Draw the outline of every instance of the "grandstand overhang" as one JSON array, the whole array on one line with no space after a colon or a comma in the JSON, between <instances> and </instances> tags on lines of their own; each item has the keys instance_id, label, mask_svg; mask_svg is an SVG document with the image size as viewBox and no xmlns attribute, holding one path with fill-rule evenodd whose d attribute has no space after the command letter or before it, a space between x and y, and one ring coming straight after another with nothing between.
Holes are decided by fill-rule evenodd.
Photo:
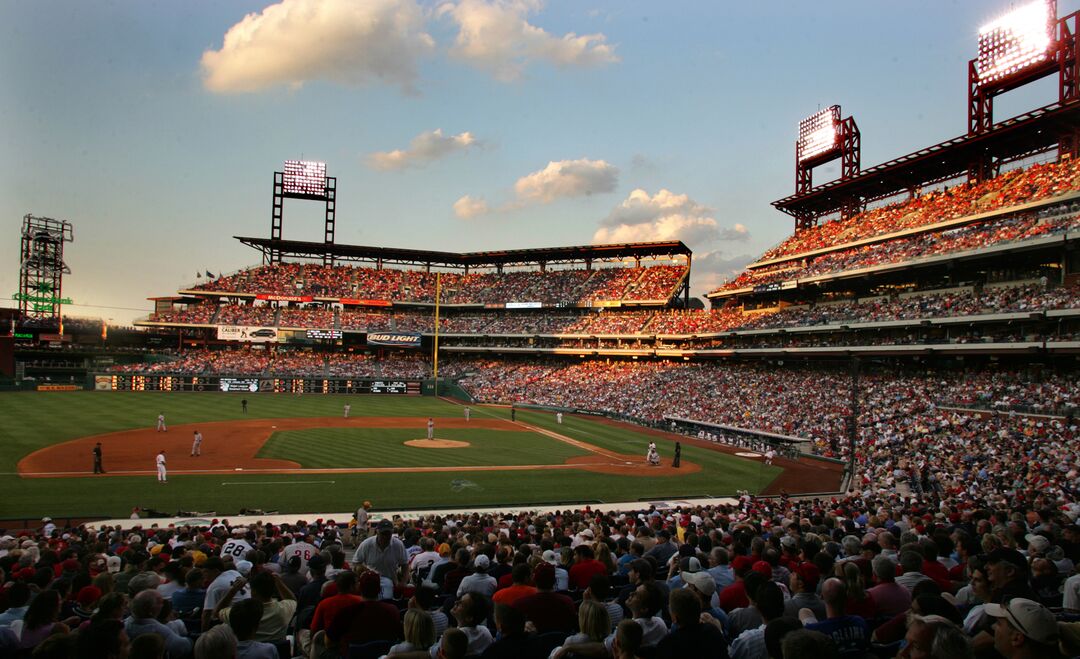
<instances>
[{"instance_id":1,"label":"grandstand overhang","mask_svg":"<svg viewBox=\"0 0 1080 659\"><path fill-rule=\"evenodd\" d=\"M461 253L401 248L365 246L234 236L240 242L263 253L278 253L283 257L310 259L370 262L379 267L383 264L393 264L466 270L521 265L542 265L568 263L610 262L631 259L684 258L689 266L693 253L682 241L671 241L493 251Z\"/></svg>"},{"instance_id":2,"label":"grandstand overhang","mask_svg":"<svg viewBox=\"0 0 1080 659\"><path fill-rule=\"evenodd\" d=\"M1052 104L995 124L991 131L958 137L864 170L854 176L817 186L805 193L792 195L773 202L775 208L794 217L815 219L881 199L915 191L924 186L955 179L969 174L971 163L989 160L1000 164L1050 150L1060 143L1061 135L1075 130L1080 123L1080 102Z\"/></svg>"}]
</instances>

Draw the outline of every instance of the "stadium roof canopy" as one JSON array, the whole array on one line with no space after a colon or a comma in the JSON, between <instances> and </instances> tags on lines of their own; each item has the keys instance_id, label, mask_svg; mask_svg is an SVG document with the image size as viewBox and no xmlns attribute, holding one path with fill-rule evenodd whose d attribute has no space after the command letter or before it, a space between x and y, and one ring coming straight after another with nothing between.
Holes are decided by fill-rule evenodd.
<instances>
[{"instance_id":1,"label":"stadium roof canopy","mask_svg":"<svg viewBox=\"0 0 1080 659\"><path fill-rule=\"evenodd\" d=\"M331 244L320 242L295 241L235 236L242 243L263 252L264 256L275 250L283 256L303 258L323 258L330 255L334 260L363 261L457 268L488 268L509 265L574 263L683 256L690 260L692 251L682 241L672 241L492 251L463 253L397 248Z\"/></svg>"},{"instance_id":2,"label":"stadium roof canopy","mask_svg":"<svg viewBox=\"0 0 1080 659\"><path fill-rule=\"evenodd\" d=\"M862 171L848 180L836 180L814 187L809 193L792 195L771 203L777 209L794 216L820 217L838 211L854 202L865 203L903 193L918 187L957 178L967 174L972 163L992 159L997 162L1007 162L1045 151L1057 145L1063 131L1073 130L1080 122L1080 103L1059 104L1055 103L995 124L990 131L956 138L940 143Z\"/></svg>"}]
</instances>

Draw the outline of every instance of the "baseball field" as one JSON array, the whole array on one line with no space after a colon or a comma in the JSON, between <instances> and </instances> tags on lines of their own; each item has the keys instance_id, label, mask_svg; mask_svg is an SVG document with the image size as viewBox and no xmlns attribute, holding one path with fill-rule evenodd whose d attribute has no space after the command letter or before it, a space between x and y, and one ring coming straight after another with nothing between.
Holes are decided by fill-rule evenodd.
<instances>
[{"instance_id":1,"label":"baseball field","mask_svg":"<svg viewBox=\"0 0 1080 659\"><path fill-rule=\"evenodd\" d=\"M783 476L812 469L797 478L816 491L828 489L833 471L781 460L772 466L707 443L593 417L566 415L561 425L549 412L518 410L514 423L506 407L473 406L467 422L460 404L430 397L121 392L31 392L0 394L0 519L49 516L126 517L134 506L166 512L193 511L235 514L242 508L296 513L351 509L367 498L379 509L452 508L475 506L605 502L726 495L742 489L758 492L780 487ZM158 484L154 457L163 449L167 455L168 483ZM661 467L646 466L644 458L649 442L656 442L662 457ZM101 442L105 475L93 475L92 447ZM203 435L200 457L190 456L195 430ZM676 440L682 441L682 466L671 467ZM435 420L434 442L427 442L427 418ZM158 414L164 414L168 431L155 430ZM345 403L351 406L350 417L342 415ZM249 400L246 414L240 407L243 398Z\"/></svg>"}]
</instances>

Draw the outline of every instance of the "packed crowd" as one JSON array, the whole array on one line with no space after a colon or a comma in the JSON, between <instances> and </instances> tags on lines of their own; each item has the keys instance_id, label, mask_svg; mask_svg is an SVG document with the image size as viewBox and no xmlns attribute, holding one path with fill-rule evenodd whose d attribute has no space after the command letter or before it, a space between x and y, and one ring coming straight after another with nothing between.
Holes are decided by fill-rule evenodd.
<instances>
[{"instance_id":1,"label":"packed crowd","mask_svg":"<svg viewBox=\"0 0 1080 659\"><path fill-rule=\"evenodd\" d=\"M1004 475L972 465L971 485L952 490L930 486L911 497L879 483L831 498L765 500L743 495L734 503L613 512L587 507L547 512L434 514L408 519L377 518L367 500L350 519L238 525L216 519L203 526L160 527L135 520L117 527L59 527L46 517L40 528L0 537L0 650L7 656L94 659L129 657L307 657L323 659L384 655L409 659L580 657L711 659L926 657L936 659L1060 657L1080 655L1080 525L1080 507L1068 491L1017 487Z\"/></svg>"},{"instance_id":2,"label":"packed crowd","mask_svg":"<svg viewBox=\"0 0 1080 659\"><path fill-rule=\"evenodd\" d=\"M747 270L723 285L717 290L733 290L783 281L801 280L812 277L948 254L1027 240L1074 231L1080 226L1080 204L1073 202L1064 207L998 220L989 220L958 228L926 233L859 246L835 250L794 265L790 262Z\"/></svg>"},{"instance_id":3,"label":"packed crowd","mask_svg":"<svg viewBox=\"0 0 1080 659\"><path fill-rule=\"evenodd\" d=\"M517 301L542 303L546 305L573 304L598 300L665 300L671 297L677 284L686 276L687 267L682 265L653 265L642 267L616 267L593 269L518 270L514 271L464 274L453 272L436 273L418 270L285 263L256 267L196 285L191 290L279 295L309 295L317 297L434 303L438 285L442 302L448 304L493 304Z\"/></svg>"},{"instance_id":4,"label":"packed crowd","mask_svg":"<svg viewBox=\"0 0 1080 659\"><path fill-rule=\"evenodd\" d=\"M644 335L689 334L829 325L844 322L871 322L1080 308L1080 286L1052 286L1042 281L899 294L750 311L731 305L711 310L620 310L616 309L569 311L492 311L487 313L446 311L440 317L440 331L445 334L590 334L640 334ZM213 305L194 305L185 310L156 315L159 322L236 324L241 325L276 324L283 327L433 333L434 314L432 309L388 311L282 307L278 317L274 308L243 305L222 305L216 319Z\"/></svg>"},{"instance_id":5,"label":"packed crowd","mask_svg":"<svg viewBox=\"0 0 1080 659\"><path fill-rule=\"evenodd\" d=\"M1036 164L1024 169L1011 170L987 181L963 184L917 196L894 204L866 211L845 220L837 220L798 232L762 256L761 261L822 249L957 218L991 211L1051 197L1080 189L1080 160L1066 159L1060 162Z\"/></svg>"}]
</instances>

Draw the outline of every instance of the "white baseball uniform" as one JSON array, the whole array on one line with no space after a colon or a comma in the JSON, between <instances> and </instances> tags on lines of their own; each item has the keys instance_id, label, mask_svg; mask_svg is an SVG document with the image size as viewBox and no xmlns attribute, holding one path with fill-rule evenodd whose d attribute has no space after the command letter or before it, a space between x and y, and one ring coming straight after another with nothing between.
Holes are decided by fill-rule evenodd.
<instances>
[{"instance_id":1,"label":"white baseball uniform","mask_svg":"<svg viewBox=\"0 0 1080 659\"><path fill-rule=\"evenodd\" d=\"M556 419L558 424L562 424L563 422L563 415L561 412L557 412L556 415Z\"/></svg>"},{"instance_id":2,"label":"white baseball uniform","mask_svg":"<svg viewBox=\"0 0 1080 659\"><path fill-rule=\"evenodd\" d=\"M464 415L464 419L468 422L470 419L471 413L471 409L467 406L465 406L463 411Z\"/></svg>"},{"instance_id":3,"label":"white baseball uniform","mask_svg":"<svg viewBox=\"0 0 1080 659\"><path fill-rule=\"evenodd\" d=\"M157 418L157 431L168 431L165 423L165 417L163 413L160 413Z\"/></svg>"},{"instance_id":4,"label":"white baseball uniform","mask_svg":"<svg viewBox=\"0 0 1080 659\"><path fill-rule=\"evenodd\" d=\"M164 483L167 481L166 460L164 451L163 451L156 455L157 481Z\"/></svg>"},{"instance_id":5,"label":"white baseball uniform","mask_svg":"<svg viewBox=\"0 0 1080 659\"><path fill-rule=\"evenodd\" d=\"M349 416L351 409L351 405L349 404L345 404L344 407L344 418L349 418Z\"/></svg>"},{"instance_id":6,"label":"white baseball uniform","mask_svg":"<svg viewBox=\"0 0 1080 659\"><path fill-rule=\"evenodd\" d=\"M429 419L427 423L427 439L433 439L434 431L434 421Z\"/></svg>"},{"instance_id":7,"label":"white baseball uniform","mask_svg":"<svg viewBox=\"0 0 1080 659\"><path fill-rule=\"evenodd\" d=\"M196 431L194 432L193 443L191 453L192 456L201 456L201 445L203 438L200 432Z\"/></svg>"}]
</instances>

